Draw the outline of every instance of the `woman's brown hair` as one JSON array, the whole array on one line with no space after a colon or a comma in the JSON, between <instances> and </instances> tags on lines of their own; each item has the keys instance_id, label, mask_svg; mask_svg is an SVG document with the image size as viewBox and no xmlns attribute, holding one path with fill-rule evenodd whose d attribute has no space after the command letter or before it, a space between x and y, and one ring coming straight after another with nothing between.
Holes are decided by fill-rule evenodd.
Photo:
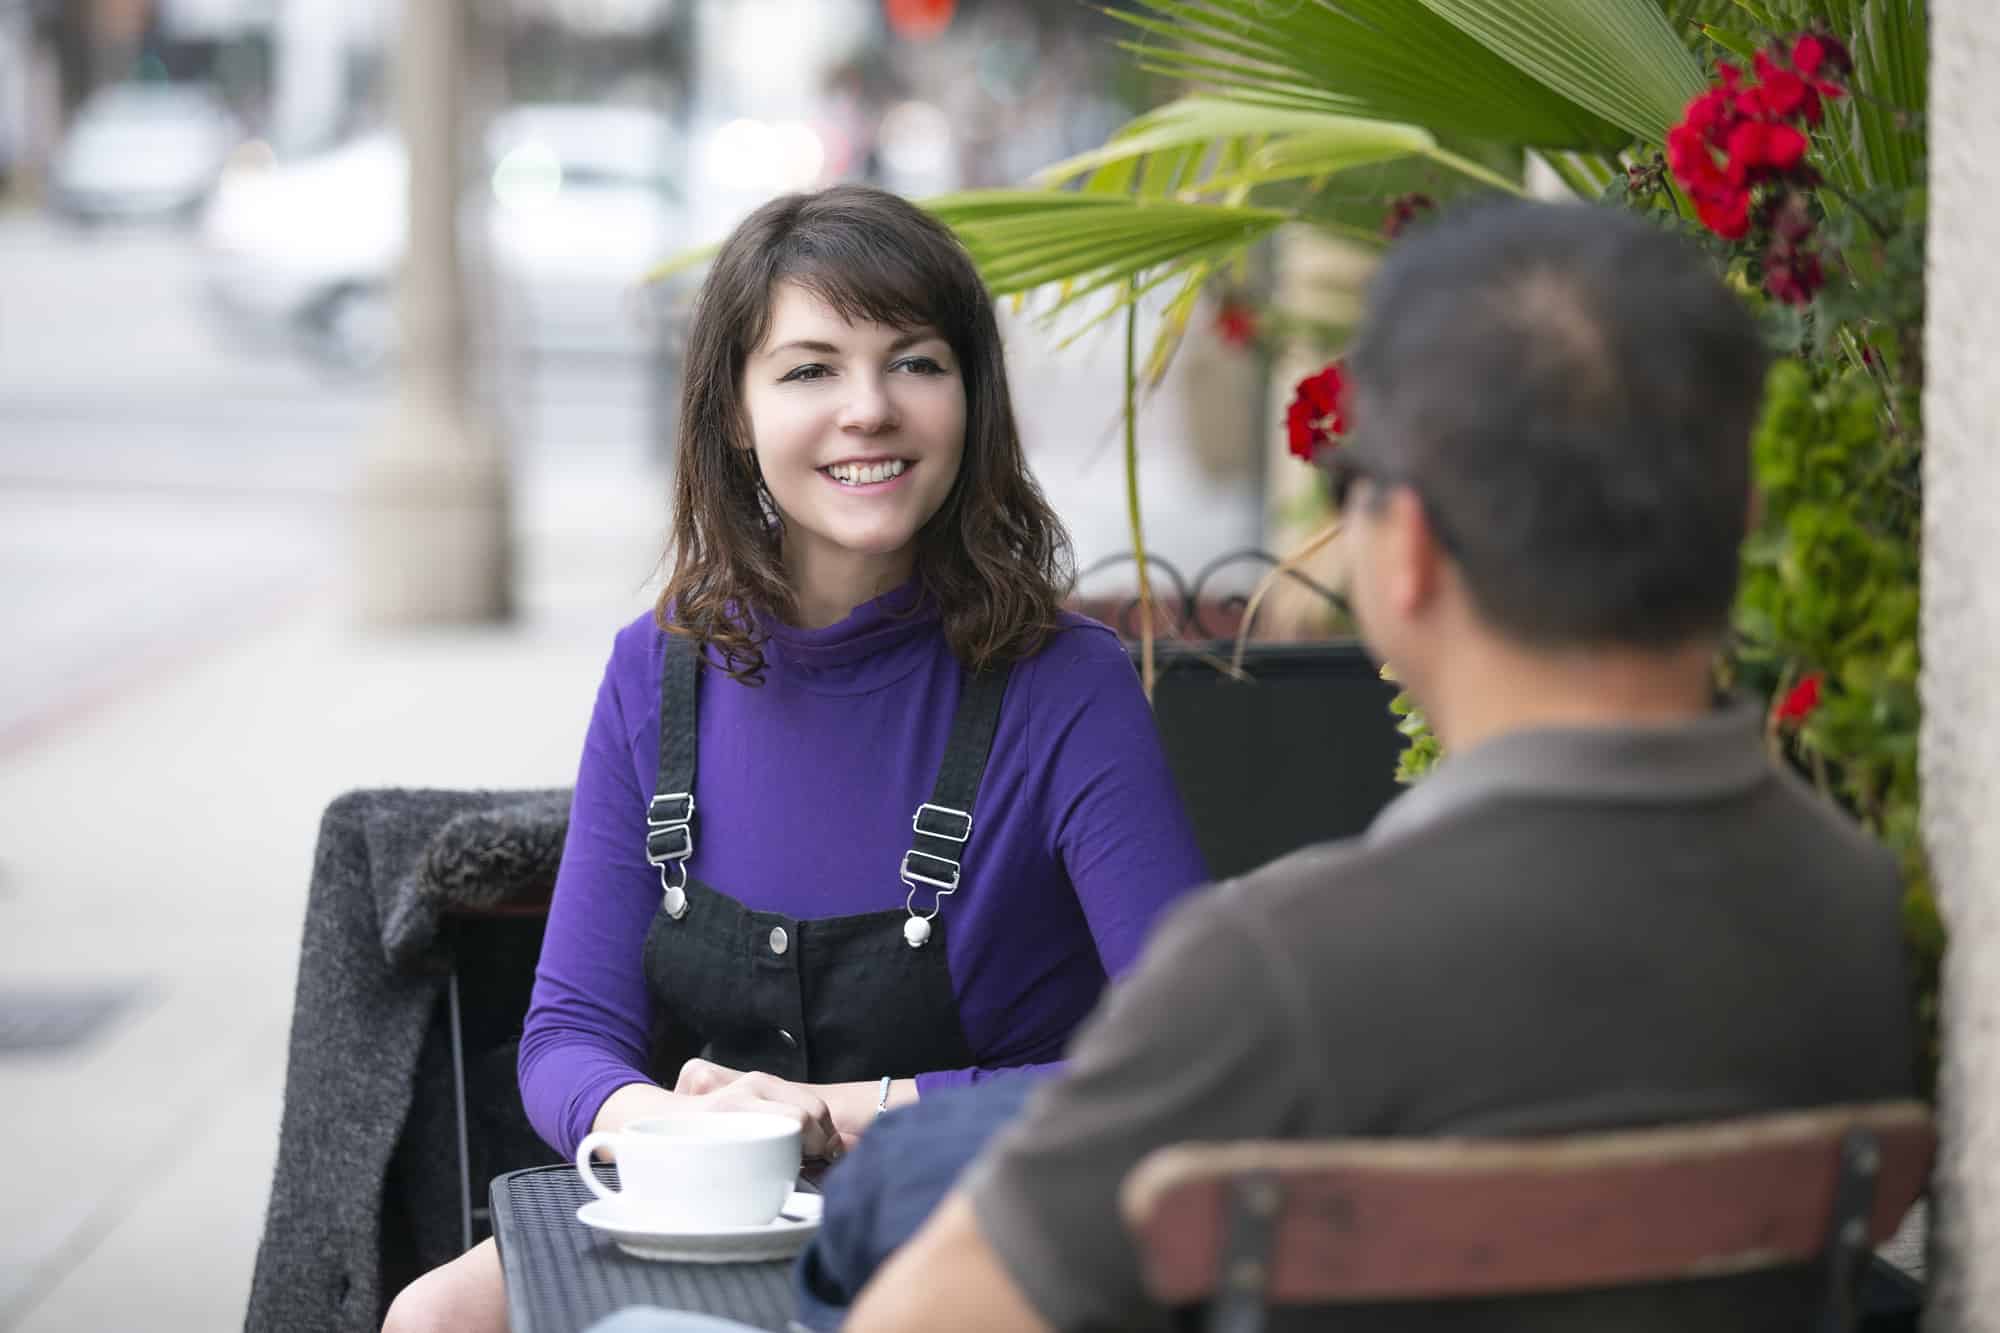
<instances>
[{"instance_id":1,"label":"woman's brown hair","mask_svg":"<svg viewBox=\"0 0 2000 1333\"><path fill-rule=\"evenodd\" d=\"M918 532L915 568L925 594L937 606L951 650L971 670L1033 654L1051 631L1074 574L1067 534L1026 468L1007 385L1002 345L990 297L965 250L946 226L898 196L870 187L843 184L819 192L782 196L755 210L726 239L697 298L689 335L681 402L670 574L655 613L663 628L714 646L732 677L759 680L765 660L751 614L754 609L790 622L797 611L781 554L782 521L760 474L742 404L741 383L746 357L766 339L777 285L795 282L850 322L870 321L898 328L932 327L952 346L966 395L965 443L958 474L940 508Z\"/></svg>"}]
</instances>

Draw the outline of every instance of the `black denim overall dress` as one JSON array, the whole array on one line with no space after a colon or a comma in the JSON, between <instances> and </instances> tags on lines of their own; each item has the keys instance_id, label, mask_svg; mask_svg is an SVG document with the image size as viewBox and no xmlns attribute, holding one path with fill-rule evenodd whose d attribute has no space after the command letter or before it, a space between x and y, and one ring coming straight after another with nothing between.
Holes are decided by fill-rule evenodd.
<instances>
[{"instance_id":1,"label":"black denim overall dress","mask_svg":"<svg viewBox=\"0 0 2000 1333\"><path fill-rule=\"evenodd\" d=\"M732 1068L813 1083L861 1081L970 1066L975 1062L960 1023L945 947L944 900L960 886L962 852L973 831L972 807L986 765L1009 672L1005 665L967 674L931 798L914 812L912 845L899 866L838 864L839 849L830 848L829 875L898 874L909 890L903 909L806 920L754 910L686 872L694 844L698 680L704 663L693 641L670 635L663 669L656 791L648 810L647 856L661 875L663 899L645 938L644 969L650 993L672 1022L690 1031L705 1058ZM660 1070L669 1087L676 1071Z\"/></svg>"}]
</instances>

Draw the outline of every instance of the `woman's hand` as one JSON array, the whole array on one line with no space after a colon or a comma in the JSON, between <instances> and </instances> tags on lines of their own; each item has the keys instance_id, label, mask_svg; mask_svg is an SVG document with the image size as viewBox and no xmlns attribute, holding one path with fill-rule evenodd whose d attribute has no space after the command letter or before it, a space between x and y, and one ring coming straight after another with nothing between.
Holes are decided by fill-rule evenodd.
<instances>
[{"instance_id":1,"label":"woman's hand","mask_svg":"<svg viewBox=\"0 0 2000 1333\"><path fill-rule=\"evenodd\" d=\"M801 1123L803 1154L807 1158L835 1161L852 1140L843 1134L821 1090L811 1085L795 1083L763 1073L746 1073L697 1058L682 1066L673 1095L695 1103L700 1109L754 1111L790 1116Z\"/></svg>"},{"instance_id":2,"label":"woman's hand","mask_svg":"<svg viewBox=\"0 0 2000 1333\"><path fill-rule=\"evenodd\" d=\"M727 1070L731 1079L697 1080L702 1091L689 1091L686 1085L671 1092L651 1084L635 1083L620 1087L604 1102L593 1122L593 1129L616 1132L632 1122L654 1116L710 1110L753 1111L782 1116L800 1123L802 1156L829 1161L837 1159L846 1146L825 1103L810 1088L760 1074L746 1075ZM683 1085L689 1083L683 1070Z\"/></svg>"},{"instance_id":3,"label":"woman's hand","mask_svg":"<svg viewBox=\"0 0 2000 1333\"><path fill-rule=\"evenodd\" d=\"M682 1066L675 1088L676 1094L704 1098L723 1098L735 1090L794 1104L815 1106L827 1112L835 1148L828 1160L857 1141L875 1117L881 1085L874 1081L827 1084L795 1083L762 1073L746 1073L696 1057ZM889 1106L899 1106L917 1100L917 1089L913 1078L892 1082Z\"/></svg>"}]
</instances>

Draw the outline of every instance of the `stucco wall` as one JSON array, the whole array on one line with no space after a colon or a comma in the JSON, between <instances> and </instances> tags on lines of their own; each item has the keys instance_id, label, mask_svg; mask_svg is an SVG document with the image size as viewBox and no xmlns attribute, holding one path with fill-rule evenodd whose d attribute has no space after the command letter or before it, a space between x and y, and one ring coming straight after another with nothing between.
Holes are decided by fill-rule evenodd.
<instances>
[{"instance_id":1,"label":"stucco wall","mask_svg":"<svg viewBox=\"0 0 2000 1333\"><path fill-rule=\"evenodd\" d=\"M2000 251L2000 13L1990 0L1932 0L1931 133L1927 358L1922 753L1925 827L1942 908L1952 939L1944 976L1945 1049L1941 1091L1942 1145L1930 1330L2000 1330L2000 576Z\"/></svg>"}]
</instances>

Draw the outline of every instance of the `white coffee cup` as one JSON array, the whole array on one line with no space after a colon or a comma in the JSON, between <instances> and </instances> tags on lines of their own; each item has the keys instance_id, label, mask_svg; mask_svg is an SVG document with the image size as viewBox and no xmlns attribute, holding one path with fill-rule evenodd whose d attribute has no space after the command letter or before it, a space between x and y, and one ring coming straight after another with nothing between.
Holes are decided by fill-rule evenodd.
<instances>
[{"instance_id":1,"label":"white coffee cup","mask_svg":"<svg viewBox=\"0 0 2000 1333\"><path fill-rule=\"evenodd\" d=\"M675 1113L633 1121L618 1131L589 1133L579 1145L575 1161L586 1185L601 1198L618 1200L656 1226L681 1229L754 1227L768 1224L778 1215L794 1187L801 1163L801 1129L795 1121L768 1113L743 1111ZM603 1147L617 1165L621 1189L612 1190L600 1182L591 1168L592 1153Z\"/></svg>"}]
</instances>

